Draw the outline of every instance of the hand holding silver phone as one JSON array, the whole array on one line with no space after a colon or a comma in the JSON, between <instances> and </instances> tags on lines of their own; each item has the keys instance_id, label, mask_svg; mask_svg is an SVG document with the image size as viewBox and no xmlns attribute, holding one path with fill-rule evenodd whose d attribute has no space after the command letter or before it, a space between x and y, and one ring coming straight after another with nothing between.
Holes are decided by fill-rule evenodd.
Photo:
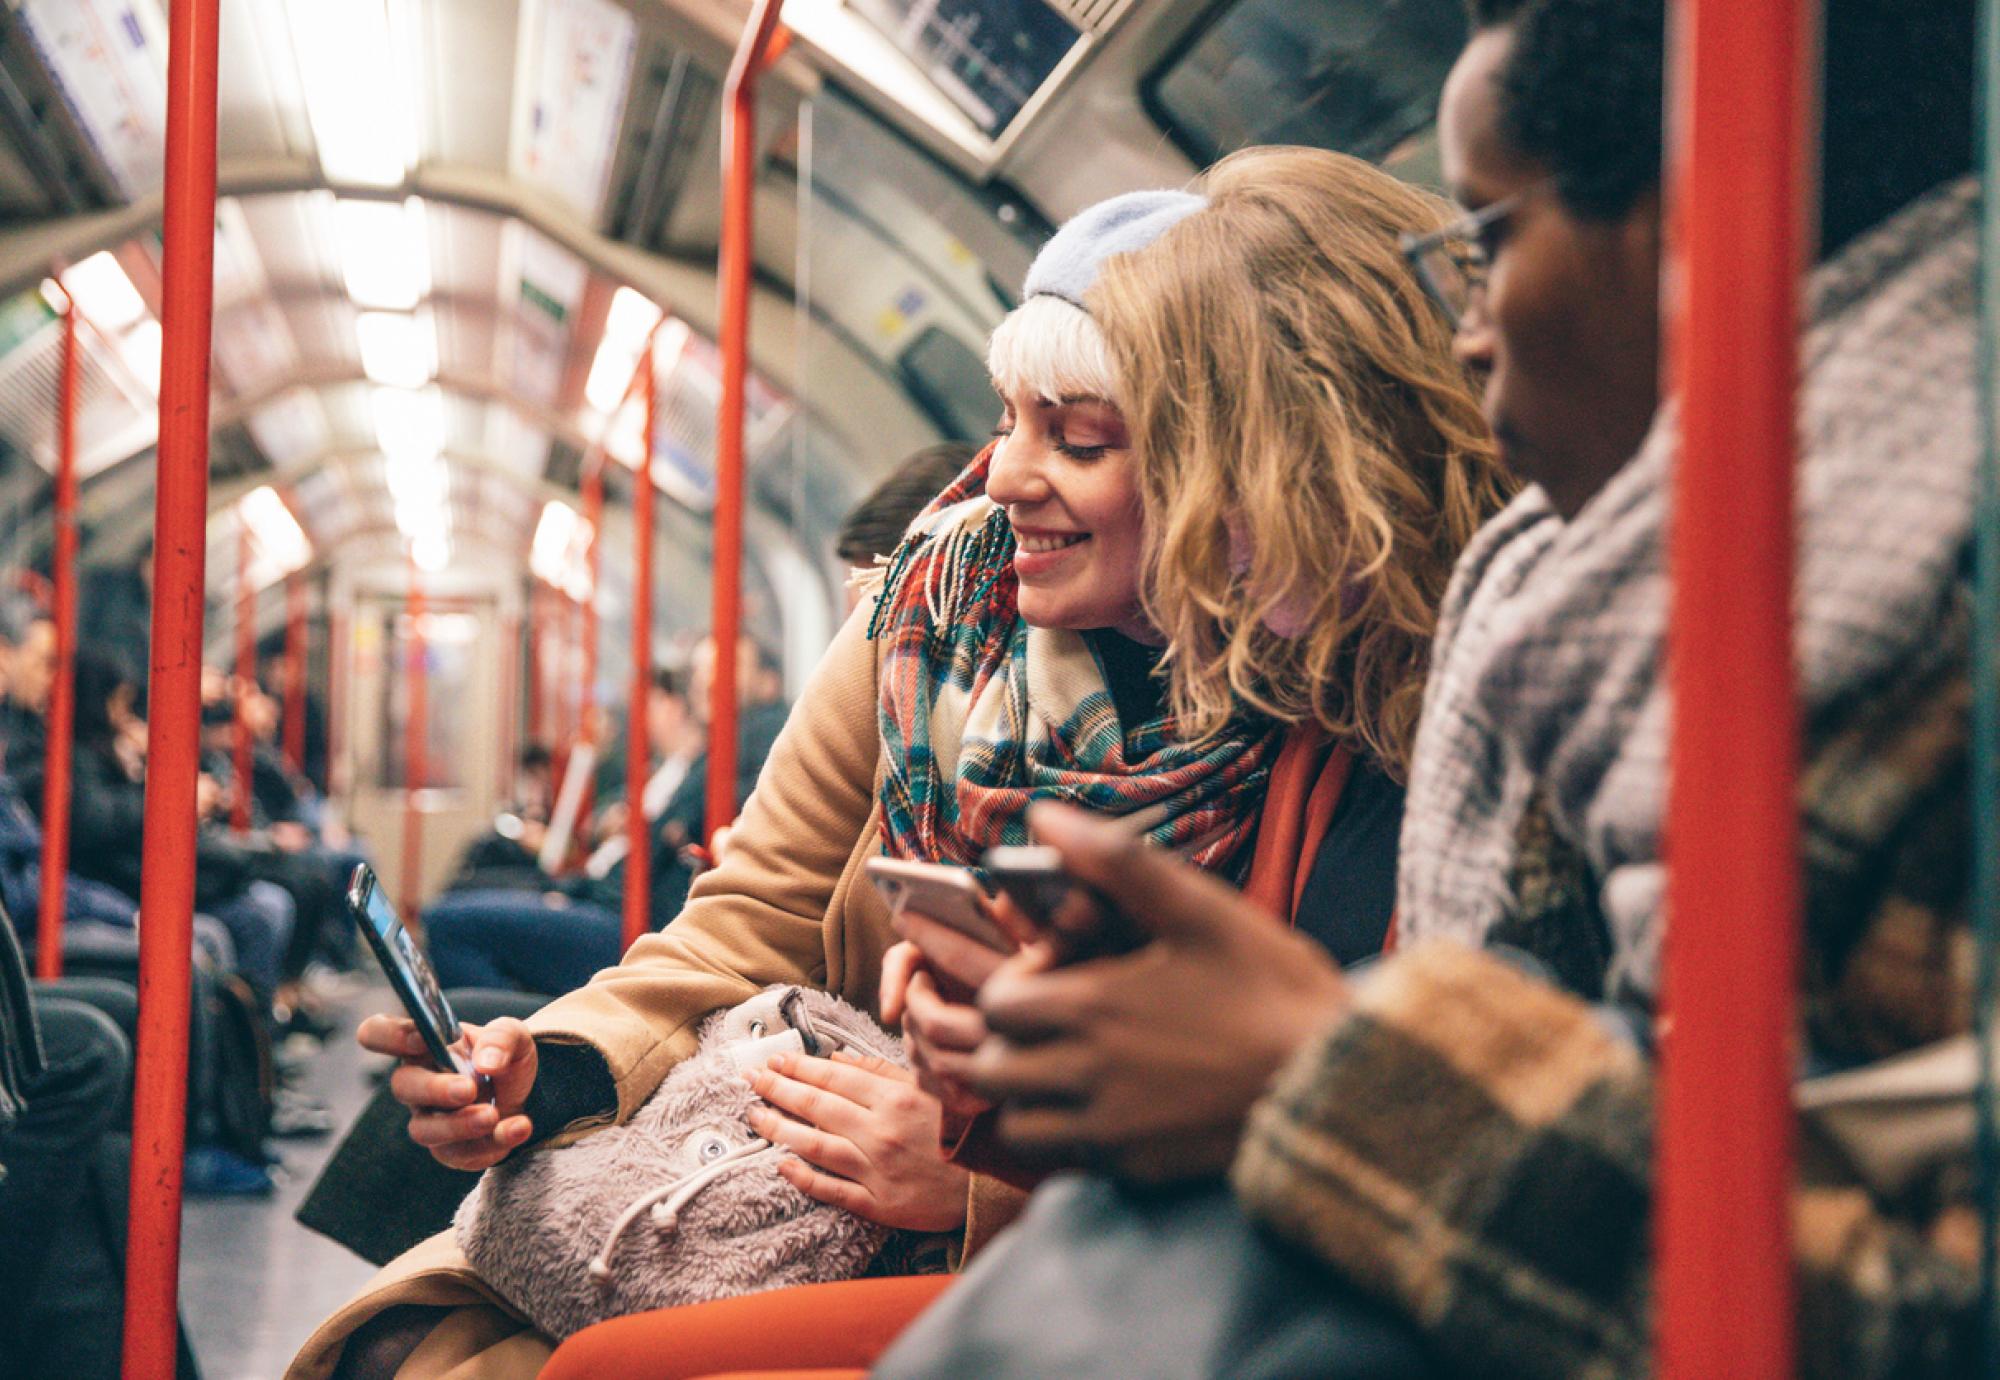
<instances>
[{"instance_id":1,"label":"hand holding silver phone","mask_svg":"<svg viewBox=\"0 0 2000 1380\"><path fill-rule=\"evenodd\" d=\"M1002 954L1011 954L1017 946L990 915L987 896L969 869L949 865L874 857L865 864L866 873L897 915L907 910L932 919Z\"/></svg>"}]
</instances>

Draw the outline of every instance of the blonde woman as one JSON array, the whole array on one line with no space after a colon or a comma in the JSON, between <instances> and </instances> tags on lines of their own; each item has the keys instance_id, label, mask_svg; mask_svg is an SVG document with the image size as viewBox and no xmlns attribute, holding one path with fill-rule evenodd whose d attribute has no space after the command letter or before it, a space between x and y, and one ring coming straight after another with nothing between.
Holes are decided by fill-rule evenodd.
<instances>
[{"instance_id":1,"label":"blonde woman","mask_svg":"<svg viewBox=\"0 0 2000 1380\"><path fill-rule=\"evenodd\" d=\"M1354 160L1303 150L1264 150L1229 159L1190 192L1132 193L1082 213L1042 251L989 353L1002 418L993 443L912 528L874 593L839 634L780 739L720 866L702 878L677 922L532 1019L471 1030L475 1065L495 1079L496 1103L472 1103L469 1082L428 1067L405 1021L377 1016L362 1027L364 1045L405 1058L392 1086L412 1110L411 1135L447 1165L474 1169L629 1118L691 1047L699 1018L775 982L809 982L873 1010L895 932L861 865L876 855L970 864L989 845L1023 840L1029 803L1054 798L1133 818L1153 840L1256 892L1287 918L1330 847L1373 886L1320 885L1329 911L1376 944L1388 917L1399 794L1431 617L1458 549L1504 496L1469 388L1448 361L1448 333L1400 262L1396 236L1441 225L1447 208ZM953 1233L963 1259L1018 1209L1019 1193L940 1156L949 1111L902 1071L793 1057L757 1077L770 1111L751 1129L797 1154L782 1171L802 1193L896 1227ZM409 1252L308 1342L291 1375L529 1375L549 1357L549 1342L509 1318L444 1235ZM875 1339L937 1289L934 1280L857 1281L830 1319L782 1292L631 1319L580 1335L549 1373L639 1373L628 1356L592 1353L653 1324L673 1329L671 1345L640 1339L639 1352L767 1363L797 1318L815 1362ZM1127 328L1151 281L1195 296ZM1171 268L1183 245L1211 261ZM1167 326L1178 338L1120 338Z\"/></svg>"}]
</instances>

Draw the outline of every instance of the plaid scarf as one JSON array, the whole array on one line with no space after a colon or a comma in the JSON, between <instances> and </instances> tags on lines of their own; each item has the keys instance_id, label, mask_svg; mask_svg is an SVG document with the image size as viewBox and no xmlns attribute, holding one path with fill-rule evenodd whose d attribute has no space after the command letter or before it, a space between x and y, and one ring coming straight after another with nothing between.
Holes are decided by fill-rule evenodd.
<instances>
[{"instance_id":1,"label":"plaid scarf","mask_svg":"<svg viewBox=\"0 0 2000 1380\"><path fill-rule=\"evenodd\" d=\"M1197 743L1183 739L1170 712L1131 726L1122 723L1095 652L1078 632L1029 626L1018 616L1013 534L1004 509L983 496L991 446L917 520L889 564L868 635L882 642L879 715L887 766L879 788L885 852L892 857L973 865L987 846L1026 842L1025 810L1033 801L1057 798L1108 815L1143 815L1147 837L1208 869L1234 874L1247 859L1280 730L1266 721L1242 715L1214 738Z\"/></svg>"}]
</instances>

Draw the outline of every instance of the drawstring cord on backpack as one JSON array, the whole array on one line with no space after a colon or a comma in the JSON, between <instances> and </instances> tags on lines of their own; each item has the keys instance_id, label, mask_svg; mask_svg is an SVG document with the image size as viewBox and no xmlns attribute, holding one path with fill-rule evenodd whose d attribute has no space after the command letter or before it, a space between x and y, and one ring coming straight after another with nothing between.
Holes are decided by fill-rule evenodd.
<instances>
[{"instance_id":1,"label":"drawstring cord on backpack","mask_svg":"<svg viewBox=\"0 0 2000 1380\"><path fill-rule=\"evenodd\" d=\"M588 1273L602 1286L611 1282L611 1257L620 1240L641 1214L651 1209L655 1226L664 1232L675 1229L680 1211L703 1189L726 1173L746 1166L765 1157L782 1153L781 1148L759 1138L736 1148L702 1168L649 1190L629 1205L613 1225L599 1253L589 1262Z\"/></svg>"}]
</instances>

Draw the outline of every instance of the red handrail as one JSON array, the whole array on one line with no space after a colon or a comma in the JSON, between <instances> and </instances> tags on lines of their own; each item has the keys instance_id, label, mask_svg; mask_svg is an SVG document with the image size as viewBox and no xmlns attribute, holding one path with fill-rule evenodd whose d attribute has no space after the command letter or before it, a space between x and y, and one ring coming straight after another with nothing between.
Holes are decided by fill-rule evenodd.
<instances>
[{"instance_id":1,"label":"red handrail","mask_svg":"<svg viewBox=\"0 0 2000 1380\"><path fill-rule=\"evenodd\" d=\"M628 849L625 864L622 915L623 948L628 949L651 928L651 827L644 813L644 793L650 757L645 727L652 668L652 599L655 489L653 468L657 420L657 392L655 368L657 329L649 336L639 362L644 438L634 478L633 517L633 563L630 688L626 734L626 825Z\"/></svg>"},{"instance_id":2,"label":"red handrail","mask_svg":"<svg viewBox=\"0 0 2000 1380\"><path fill-rule=\"evenodd\" d=\"M579 716L582 736L599 748L597 724L597 679L599 667L601 630L598 601L602 564L602 529L604 505L604 482L601 452L596 462L587 468L583 488L583 506L589 533L586 550L589 596L580 606L583 618L581 691ZM581 820L590 820L595 810L594 781L595 769L586 783L578 815Z\"/></svg>"},{"instance_id":3,"label":"red handrail","mask_svg":"<svg viewBox=\"0 0 2000 1380\"><path fill-rule=\"evenodd\" d=\"M1686 0L1676 8L1672 197L1680 295L1673 339L1683 438L1674 494L1670 660L1673 712L1667 833L1669 865L1656 1237L1662 1376L1722 1380L1792 1374L1794 1297L1788 1220L1792 1178L1795 983L1798 978L1800 899L1796 779L1798 742L1791 627L1797 296L1806 240L1805 201L1813 44L1805 0Z\"/></svg>"},{"instance_id":4,"label":"red handrail","mask_svg":"<svg viewBox=\"0 0 2000 1380\"><path fill-rule=\"evenodd\" d=\"M407 634L405 666L406 679L404 824L401 843L400 904L405 924L414 924L419 912L421 896L421 853L422 819L419 796L426 778L427 700L427 667L423 626L426 609L421 573L412 555L408 563Z\"/></svg>"},{"instance_id":5,"label":"red handrail","mask_svg":"<svg viewBox=\"0 0 2000 1380\"><path fill-rule=\"evenodd\" d=\"M713 576L711 630L715 652L710 695L710 725L706 772L705 829L709 839L734 819L736 805L738 696L736 649L740 640L744 483L744 448L750 292L753 263L753 198L756 169L755 102L758 78L773 58L782 0L756 0L725 82L723 148L723 203L718 272L720 287L719 322L721 374L716 443L716 502L713 520Z\"/></svg>"},{"instance_id":6,"label":"red handrail","mask_svg":"<svg viewBox=\"0 0 2000 1380\"><path fill-rule=\"evenodd\" d=\"M498 781L511 800L518 763L517 733L520 708L517 678L519 674L521 621L517 615L508 615L503 619L501 649L499 660L500 691L499 702L501 708L498 727L500 773Z\"/></svg>"},{"instance_id":7,"label":"red handrail","mask_svg":"<svg viewBox=\"0 0 2000 1380\"><path fill-rule=\"evenodd\" d=\"M174 1374L190 1000L205 562L213 256L216 201L216 131L219 0L179 0L170 6L163 217L163 348L160 386L149 692L150 742L146 781L138 1033L134 1090L122 1374L129 1380L164 1380Z\"/></svg>"},{"instance_id":8,"label":"red handrail","mask_svg":"<svg viewBox=\"0 0 2000 1380\"><path fill-rule=\"evenodd\" d=\"M65 295L58 409L58 450L54 499L52 564L55 665L47 715L45 768L36 963L37 975L46 980L62 976L62 940L69 852L77 607L76 570L77 544L76 412L80 346L76 304Z\"/></svg>"},{"instance_id":9,"label":"red handrail","mask_svg":"<svg viewBox=\"0 0 2000 1380\"><path fill-rule=\"evenodd\" d=\"M544 588L539 580L531 577L529 586L527 722L529 740L540 748L549 746L546 718L547 662L545 647L547 630L546 599Z\"/></svg>"},{"instance_id":10,"label":"red handrail","mask_svg":"<svg viewBox=\"0 0 2000 1380\"><path fill-rule=\"evenodd\" d=\"M343 754L345 748L342 716L345 710L347 621L334 605L328 589L327 596L326 757L327 786L329 795L336 798L344 795L348 780Z\"/></svg>"},{"instance_id":11,"label":"red handrail","mask_svg":"<svg viewBox=\"0 0 2000 1380\"><path fill-rule=\"evenodd\" d=\"M249 697L255 682L255 618L257 598L251 579L253 536L239 509L239 531L236 577L235 626L235 709L232 740L232 830L239 835L249 832L253 794L253 770L252 737L249 716Z\"/></svg>"},{"instance_id":12,"label":"red handrail","mask_svg":"<svg viewBox=\"0 0 2000 1380\"><path fill-rule=\"evenodd\" d=\"M286 580L286 624L283 665L284 669L282 751L292 770L303 776L306 770L305 752L307 653L306 591L301 577L296 572Z\"/></svg>"}]
</instances>

